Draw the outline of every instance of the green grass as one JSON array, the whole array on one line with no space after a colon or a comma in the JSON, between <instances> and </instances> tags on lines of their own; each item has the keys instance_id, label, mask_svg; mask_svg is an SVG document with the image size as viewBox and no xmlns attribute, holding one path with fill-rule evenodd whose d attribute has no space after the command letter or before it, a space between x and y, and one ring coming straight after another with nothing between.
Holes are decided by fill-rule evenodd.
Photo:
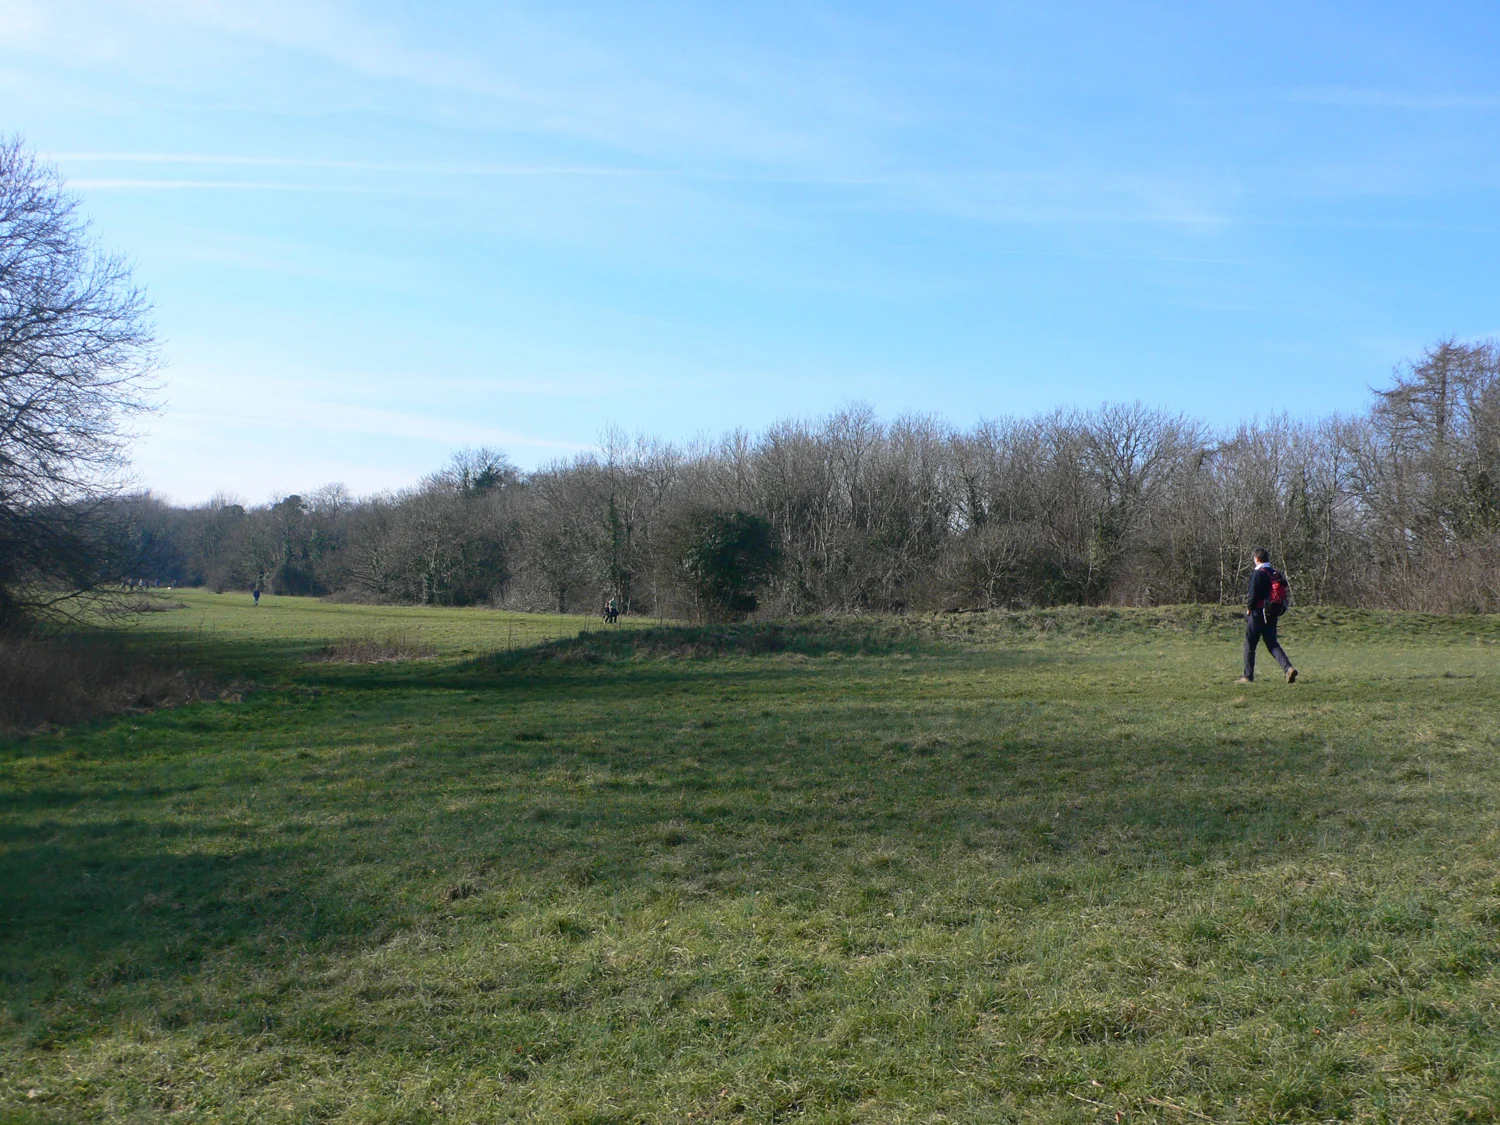
<instances>
[{"instance_id":1,"label":"green grass","mask_svg":"<svg viewBox=\"0 0 1500 1125\"><path fill-rule=\"evenodd\" d=\"M131 632L142 647L168 659L179 656L238 674L280 675L289 662L305 659L332 642L359 638L408 637L430 644L442 657L453 658L522 648L559 637L572 637L598 620L575 616L505 613L466 609L339 604L316 599L263 596L258 607L248 593L217 594L189 589L157 593L161 604L183 608L142 616Z\"/></svg>"},{"instance_id":2,"label":"green grass","mask_svg":"<svg viewBox=\"0 0 1500 1125\"><path fill-rule=\"evenodd\" d=\"M778 629L636 628L569 639L582 622L471 611L402 610L188 594L189 608L148 617L135 639L256 681L241 702L205 703L0 745L0 1121L411 1122L1457 1121L1500 1118L1500 765L1500 621L1294 610L1282 633L1305 680L1239 686L1233 615L1195 608L820 622ZM438 648L436 659L357 667L306 661L331 640L404 632Z\"/></svg>"}]
</instances>

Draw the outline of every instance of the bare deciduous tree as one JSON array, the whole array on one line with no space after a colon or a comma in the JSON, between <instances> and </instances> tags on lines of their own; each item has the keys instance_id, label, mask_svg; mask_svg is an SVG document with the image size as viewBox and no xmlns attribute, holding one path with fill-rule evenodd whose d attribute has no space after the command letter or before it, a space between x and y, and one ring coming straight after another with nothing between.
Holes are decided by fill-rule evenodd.
<instances>
[{"instance_id":1,"label":"bare deciduous tree","mask_svg":"<svg viewBox=\"0 0 1500 1125\"><path fill-rule=\"evenodd\" d=\"M111 555L99 500L117 482L129 433L127 420L149 407L149 377L156 363L156 345L145 296L134 284L125 259L101 250L56 170L37 160L18 138L0 143L0 621L59 603L107 578Z\"/></svg>"}]
</instances>

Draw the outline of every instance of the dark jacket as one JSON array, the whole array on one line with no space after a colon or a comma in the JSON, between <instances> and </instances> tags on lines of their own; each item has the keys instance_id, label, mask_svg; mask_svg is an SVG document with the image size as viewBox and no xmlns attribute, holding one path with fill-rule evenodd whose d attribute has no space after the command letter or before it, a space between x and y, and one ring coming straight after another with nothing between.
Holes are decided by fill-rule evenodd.
<instances>
[{"instance_id":1,"label":"dark jacket","mask_svg":"<svg viewBox=\"0 0 1500 1125\"><path fill-rule=\"evenodd\" d=\"M1247 602L1247 609L1252 610L1262 608L1268 600L1271 590L1273 570L1270 566L1258 566L1253 571L1250 577Z\"/></svg>"}]
</instances>

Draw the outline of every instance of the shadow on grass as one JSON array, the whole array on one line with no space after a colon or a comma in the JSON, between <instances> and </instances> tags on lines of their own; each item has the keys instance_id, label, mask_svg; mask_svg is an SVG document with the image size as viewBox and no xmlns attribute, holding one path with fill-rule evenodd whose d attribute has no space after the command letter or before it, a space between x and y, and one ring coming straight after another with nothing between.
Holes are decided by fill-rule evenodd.
<instances>
[{"instance_id":1,"label":"shadow on grass","mask_svg":"<svg viewBox=\"0 0 1500 1125\"><path fill-rule=\"evenodd\" d=\"M912 653L932 647L934 638L919 626L898 618L854 619L839 618L778 622L710 625L667 625L645 628L596 630L518 650L489 654L468 665L500 670L525 669L551 664L594 664L638 660L705 659L730 655L755 656L786 653L820 657L829 653L879 655L900 651Z\"/></svg>"},{"instance_id":2,"label":"shadow on grass","mask_svg":"<svg viewBox=\"0 0 1500 1125\"><path fill-rule=\"evenodd\" d=\"M330 799L311 792L281 797L285 824L247 833L224 809L162 823L158 807L189 790L35 790L5 803L11 823L0 839L0 970L12 996L67 980L95 993L119 984L192 975L204 959L221 952L246 965L279 963L296 954L375 944L479 889L547 899L585 889L624 896L794 894L816 903L866 855L876 851L892 877L913 859L971 854L1003 870L1046 862L1186 865L1252 854L1263 862L1299 854L1313 843L1292 833L1338 808L1335 796L1311 792L1245 799L1250 780L1227 771L1214 787L1190 797L1178 791L1177 776L1202 769L1216 753L1209 745L1163 748L1151 781L1121 787L1117 765L1094 744L1034 745L1009 755L974 755L969 747L907 740L860 752L833 746L697 749L693 758L643 754L597 784L558 786L557 771L620 765L618 751L584 752L574 744L523 733L414 760L393 748L369 755L357 768L400 792ZM258 785L230 781L221 789L222 806L254 800ZM95 819L68 823L58 812L89 804ZM1295 770L1303 753L1286 746L1277 767ZM125 800L158 806L120 817ZM310 825L313 815L338 827Z\"/></svg>"},{"instance_id":3,"label":"shadow on grass","mask_svg":"<svg viewBox=\"0 0 1500 1125\"><path fill-rule=\"evenodd\" d=\"M90 840L53 825L52 843L8 849L0 877L6 884L0 928L0 975L13 1023L33 1050L54 1050L97 1033L96 1021L124 1008L152 1009L151 991L196 976L207 963L252 970L273 967L310 951L344 948L353 940L378 944L401 921L385 898L355 884L320 889L306 877L307 852L293 844L281 849L250 849L222 856L149 851L104 834ZM215 1020L242 1020L248 1012L201 1013ZM193 843L202 843L203 832L194 830Z\"/></svg>"},{"instance_id":4,"label":"shadow on grass","mask_svg":"<svg viewBox=\"0 0 1500 1125\"><path fill-rule=\"evenodd\" d=\"M1052 862L1190 864L1234 855L1299 853L1292 831L1336 804L1334 796L1314 790L1256 793L1259 771L1299 772L1309 753L1302 745L1262 746L1253 767L1225 761L1222 750L1204 741L1153 747L1149 775L1135 775L1105 743L1074 738L1035 738L1001 747L961 736L933 739L908 722L883 739L850 743L836 716L794 733L745 731L708 745L700 725L681 735L682 712L619 724L614 745L583 746L574 731L504 727L414 755L395 734L362 745L358 756L304 775L284 754L305 741L317 714L291 712L283 729L262 736L255 770L226 769L214 788L198 784L37 786L9 797L0 863L0 936L5 978L14 993L63 978L94 992L132 981L190 975L204 958L222 950L236 962L268 965L311 950L369 945L444 908L451 885L544 898L588 889L627 896L785 894L790 880L815 902L829 881L847 878L851 857L875 851L904 859L981 853L998 866ZM645 697L693 672L635 666L604 689ZM1214 784L1190 791L1180 781L1213 767ZM798 671L767 668L753 674L774 681ZM422 716L425 701L413 698L406 714Z\"/></svg>"},{"instance_id":5,"label":"shadow on grass","mask_svg":"<svg viewBox=\"0 0 1500 1125\"><path fill-rule=\"evenodd\" d=\"M802 661L842 657L906 656L951 659L960 651L921 627L892 618L880 620L840 619L731 625L670 626L598 630L518 649L493 652L462 661L341 667L309 665L298 670L297 682L306 687L329 690L352 689L374 692L419 688L475 691L584 689L591 698L651 699L665 687L699 685L715 680L765 688L794 679L806 679L814 670ZM1021 648L983 653L979 658L987 669L1053 664L1073 658L1066 654ZM748 658L727 665L721 660L738 657ZM791 659L761 661L764 656Z\"/></svg>"}]
</instances>

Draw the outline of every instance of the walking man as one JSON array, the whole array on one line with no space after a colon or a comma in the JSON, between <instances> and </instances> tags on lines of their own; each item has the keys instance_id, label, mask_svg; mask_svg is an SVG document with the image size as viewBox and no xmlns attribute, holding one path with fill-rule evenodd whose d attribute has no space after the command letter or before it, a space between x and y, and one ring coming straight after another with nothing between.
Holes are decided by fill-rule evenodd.
<instances>
[{"instance_id":1,"label":"walking man","mask_svg":"<svg viewBox=\"0 0 1500 1125\"><path fill-rule=\"evenodd\" d=\"M1298 674L1278 641L1277 628L1279 617L1286 604L1286 584L1284 578L1270 565L1267 550L1258 547L1253 553L1255 566L1250 577L1247 606L1247 623L1244 647L1244 673L1237 683L1251 683L1254 679L1257 644L1263 639L1267 649L1283 671L1287 683L1295 683ZM1273 597L1273 593L1280 593L1280 598Z\"/></svg>"}]
</instances>

